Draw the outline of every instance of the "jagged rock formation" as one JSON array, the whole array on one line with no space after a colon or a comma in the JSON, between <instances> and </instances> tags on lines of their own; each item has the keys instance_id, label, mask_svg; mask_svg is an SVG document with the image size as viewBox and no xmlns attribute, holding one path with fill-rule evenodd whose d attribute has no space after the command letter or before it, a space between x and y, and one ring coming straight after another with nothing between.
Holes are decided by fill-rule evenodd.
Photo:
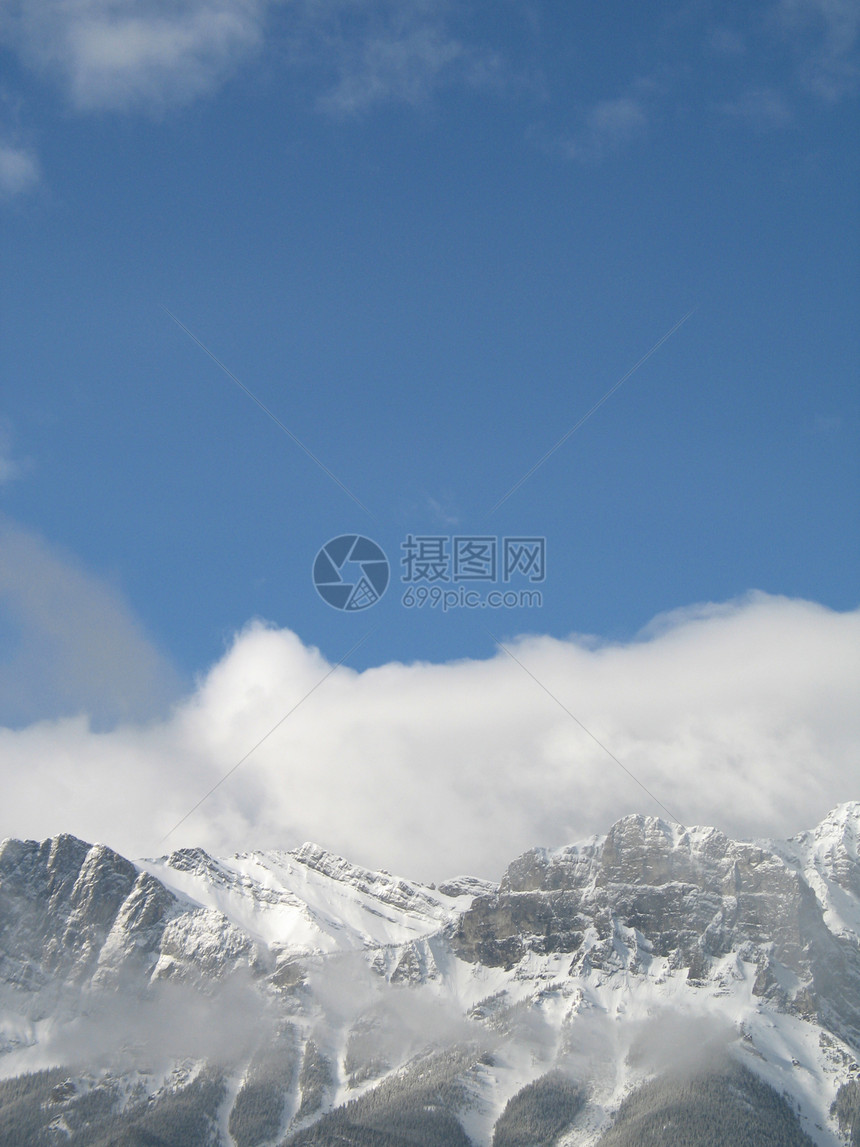
<instances>
[{"instance_id":1,"label":"jagged rock formation","mask_svg":"<svg viewBox=\"0 0 860 1147\"><path fill-rule=\"evenodd\" d=\"M510 969L528 954L571 953L571 975L589 969L638 968L662 957L694 981L706 980L730 952L758 966L753 992L801 1015L815 1014L823 1025L856 1042L860 1036L860 956L855 933L829 930L825 921L828 903L819 901L813 886L834 888L856 897L857 872L856 842L841 811L817 829L817 838L827 842L812 858L810 847L817 839L807 834L780 850L760 844L734 842L715 829L681 829L652 818L632 815L615 824L605 838L551 852L537 848L511 863L496 894L476 897L453 936L453 948L462 959Z\"/></svg>"}]
</instances>

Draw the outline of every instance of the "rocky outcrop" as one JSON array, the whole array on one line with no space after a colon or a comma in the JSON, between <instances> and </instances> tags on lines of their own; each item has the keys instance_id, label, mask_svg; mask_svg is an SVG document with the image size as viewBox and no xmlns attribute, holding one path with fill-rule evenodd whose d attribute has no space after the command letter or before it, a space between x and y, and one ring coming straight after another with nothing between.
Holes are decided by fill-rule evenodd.
<instances>
[{"instance_id":1,"label":"rocky outcrop","mask_svg":"<svg viewBox=\"0 0 860 1147\"><path fill-rule=\"evenodd\" d=\"M89 845L67 834L41 842L9 840L0 845L0 982L27 996L35 997L43 989L115 988L123 982L142 988L153 978L179 977L200 980L216 977L239 963L252 965L257 953L250 939L221 914L179 898L150 873L140 869L105 845Z\"/></svg>"},{"instance_id":2,"label":"rocky outcrop","mask_svg":"<svg viewBox=\"0 0 860 1147\"><path fill-rule=\"evenodd\" d=\"M733 951L759 966L755 991L803 1014L813 1010L827 1027L855 1038L860 1026L860 955L855 934L833 935L824 921L825 906L819 901L796 852L753 843L734 842L715 829L683 829L654 818L632 815L615 824L604 839L553 851L534 849L511 863L496 894L477 897L461 918L451 943L462 959L510 969L528 953L571 953L571 974L589 967L636 967L663 957L673 968L686 968L692 981L704 980L722 957ZM846 831L842 848L835 834L817 854L820 867L822 851L829 857L832 880L851 891L859 868L848 848L856 838Z\"/></svg>"},{"instance_id":3,"label":"rocky outcrop","mask_svg":"<svg viewBox=\"0 0 860 1147\"><path fill-rule=\"evenodd\" d=\"M6 841L0 848L0 974L5 981L31 991L52 980L81 984L94 972L103 946L126 899L131 893L138 876L135 866L104 845L91 846L71 836L63 835L43 842Z\"/></svg>"}]
</instances>

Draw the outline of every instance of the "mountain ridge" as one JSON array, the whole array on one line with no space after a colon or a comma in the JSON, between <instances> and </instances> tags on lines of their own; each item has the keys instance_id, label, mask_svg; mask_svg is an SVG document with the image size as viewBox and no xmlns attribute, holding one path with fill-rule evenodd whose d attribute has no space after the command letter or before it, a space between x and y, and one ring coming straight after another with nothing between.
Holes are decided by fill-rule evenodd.
<instances>
[{"instance_id":1,"label":"mountain ridge","mask_svg":"<svg viewBox=\"0 0 860 1147\"><path fill-rule=\"evenodd\" d=\"M353 1103L357 1143L389 1133L372 1111L385 1108L396 1125L425 1117L403 1114L398 1088L419 1097L422 1058L431 1053L460 1065L442 1089L449 1137L453 1119L474 1145L495 1143L493 1129L516 1094L528 1095L500 1125L502 1138L537 1104L571 1105L552 1071L574 1081L585 1099L566 1131L546 1142L589 1147L609 1132L625 1101L666 1072L681 1072L678 1057L653 1051L662 1042L712 1049L714 1071L723 1054L775 1091L790 1095L800 1134L825 1147L848 1141L832 1104L848 1111L860 1073L860 860L860 801L836 807L817 827L785 841L734 841L715 828L674 826L640 813L621 818L604 834L568 846L530 849L512 861L498 883L463 877L433 886L361 867L314 844L216 858L194 847L134 864L105 845L88 845L66 833L42 842L7 840L0 845L0 1077L64 1065L75 1089L64 1102L72 1113L88 1094L112 1095L111 1118L135 1122L135 1087L156 1105L176 1101L200 1078L224 1079L221 1115L210 1114L211 1142L240 1147L286 1142L305 1128L321 1143L343 1136L345 1104ZM266 1138L236 1136L229 1128L263 1107L271 1113ZM218 1087L200 1084L195 1092L212 1098ZM638 1107L629 1127L649 1122ZM449 1078L435 1059L429 1075ZM274 1077L268 1061L285 1064Z\"/></svg>"}]
</instances>

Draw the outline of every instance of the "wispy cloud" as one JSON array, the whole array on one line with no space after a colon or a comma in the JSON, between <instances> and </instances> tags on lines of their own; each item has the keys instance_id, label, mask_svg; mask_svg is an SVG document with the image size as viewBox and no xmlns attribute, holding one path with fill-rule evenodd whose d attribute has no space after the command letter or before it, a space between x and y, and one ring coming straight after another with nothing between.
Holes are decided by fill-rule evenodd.
<instances>
[{"instance_id":1,"label":"wispy cloud","mask_svg":"<svg viewBox=\"0 0 860 1147\"><path fill-rule=\"evenodd\" d=\"M20 0L0 24L5 39L12 42L30 64L60 79L78 109L147 107L186 102L218 85L240 59L261 43L265 0L179 0L167 6L152 0L137 0L133 6L118 0Z\"/></svg>"},{"instance_id":2,"label":"wispy cloud","mask_svg":"<svg viewBox=\"0 0 860 1147\"><path fill-rule=\"evenodd\" d=\"M19 477L19 467L17 463L4 448L4 443L0 437L0 485Z\"/></svg>"},{"instance_id":3,"label":"wispy cloud","mask_svg":"<svg viewBox=\"0 0 860 1147\"><path fill-rule=\"evenodd\" d=\"M15 456L12 444L12 436L4 420L0 417L0 485L21 477L29 465L29 460L23 460Z\"/></svg>"},{"instance_id":4,"label":"wispy cloud","mask_svg":"<svg viewBox=\"0 0 860 1147\"><path fill-rule=\"evenodd\" d=\"M323 110L340 115L357 115L380 103L397 102L418 106L426 103L435 91L457 83L475 88L497 84L503 67L497 54L466 39L453 30L453 8L444 0L415 0L407 5L398 0L368 0L358 4L335 0L314 0L303 5L301 18L293 26L304 55L315 69L323 68L331 77L318 103Z\"/></svg>"},{"instance_id":5,"label":"wispy cloud","mask_svg":"<svg viewBox=\"0 0 860 1147\"><path fill-rule=\"evenodd\" d=\"M789 38L798 58L801 79L805 86L823 99L832 102L857 91L860 84L860 5L856 0L779 0L776 10L777 21L785 36Z\"/></svg>"},{"instance_id":6,"label":"wispy cloud","mask_svg":"<svg viewBox=\"0 0 860 1147\"><path fill-rule=\"evenodd\" d=\"M137 0L132 6L122 0L19 0L0 22L0 36L15 47L29 64L60 81L76 109L155 109L185 103L214 90L269 37L287 49L286 57L294 68L311 71L322 109L337 114L354 115L388 100L420 105L438 88L457 82L478 88L498 81L499 59L492 51L468 44L451 30L453 7L442 0L294 0L286 5L273 0L178 0L168 6L156 0Z\"/></svg>"},{"instance_id":7,"label":"wispy cloud","mask_svg":"<svg viewBox=\"0 0 860 1147\"><path fill-rule=\"evenodd\" d=\"M631 97L620 97L601 101L590 107L583 117L580 129L564 141L563 147L570 157L585 163L598 163L620 152L644 136L648 125L648 117L642 101Z\"/></svg>"},{"instance_id":8,"label":"wispy cloud","mask_svg":"<svg viewBox=\"0 0 860 1147\"><path fill-rule=\"evenodd\" d=\"M38 184L40 176L39 164L35 155L31 150L11 143L0 141L0 199L8 199L30 191ZM3 460L0 456L0 481L3 481L4 469ZM0 441L0 451L3 445Z\"/></svg>"},{"instance_id":9,"label":"wispy cloud","mask_svg":"<svg viewBox=\"0 0 860 1147\"><path fill-rule=\"evenodd\" d=\"M429 495L427 497L427 508L434 521L446 526L450 526L459 524L460 519L458 514L450 508L447 499L443 502Z\"/></svg>"},{"instance_id":10,"label":"wispy cloud","mask_svg":"<svg viewBox=\"0 0 860 1147\"><path fill-rule=\"evenodd\" d=\"M446 72L452 72L462 59L463 47L458 42L442 37L436 30L425 27L413 30L405 37L383 35L363 41L344 54L341 78L334 88L321 99L321 106L333 111L352 114L363 111L373 104L394 98L413 104L421 103L442 80Z\"/></svg>"}]
</instances>

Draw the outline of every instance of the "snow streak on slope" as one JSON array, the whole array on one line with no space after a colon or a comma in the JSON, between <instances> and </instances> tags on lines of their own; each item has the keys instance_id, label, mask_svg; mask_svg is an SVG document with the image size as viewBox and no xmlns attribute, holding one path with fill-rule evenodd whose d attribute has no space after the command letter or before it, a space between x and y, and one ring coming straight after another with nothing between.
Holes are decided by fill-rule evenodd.
<instances>
[{"instance_id":1,"label":"snow streak on slope","mask_svg":"<svg viewBox=\"0 0 860 1147\"><path fill-rule=\"evenodd\" d=\"M815 893L824 911L824 919L830 931L836 934L856 937L860 932L860 802L850 802L837 807L814 830L803 833L787 842L780 850L787 860L796 864Z\"/></svg>"}]
</instances>

